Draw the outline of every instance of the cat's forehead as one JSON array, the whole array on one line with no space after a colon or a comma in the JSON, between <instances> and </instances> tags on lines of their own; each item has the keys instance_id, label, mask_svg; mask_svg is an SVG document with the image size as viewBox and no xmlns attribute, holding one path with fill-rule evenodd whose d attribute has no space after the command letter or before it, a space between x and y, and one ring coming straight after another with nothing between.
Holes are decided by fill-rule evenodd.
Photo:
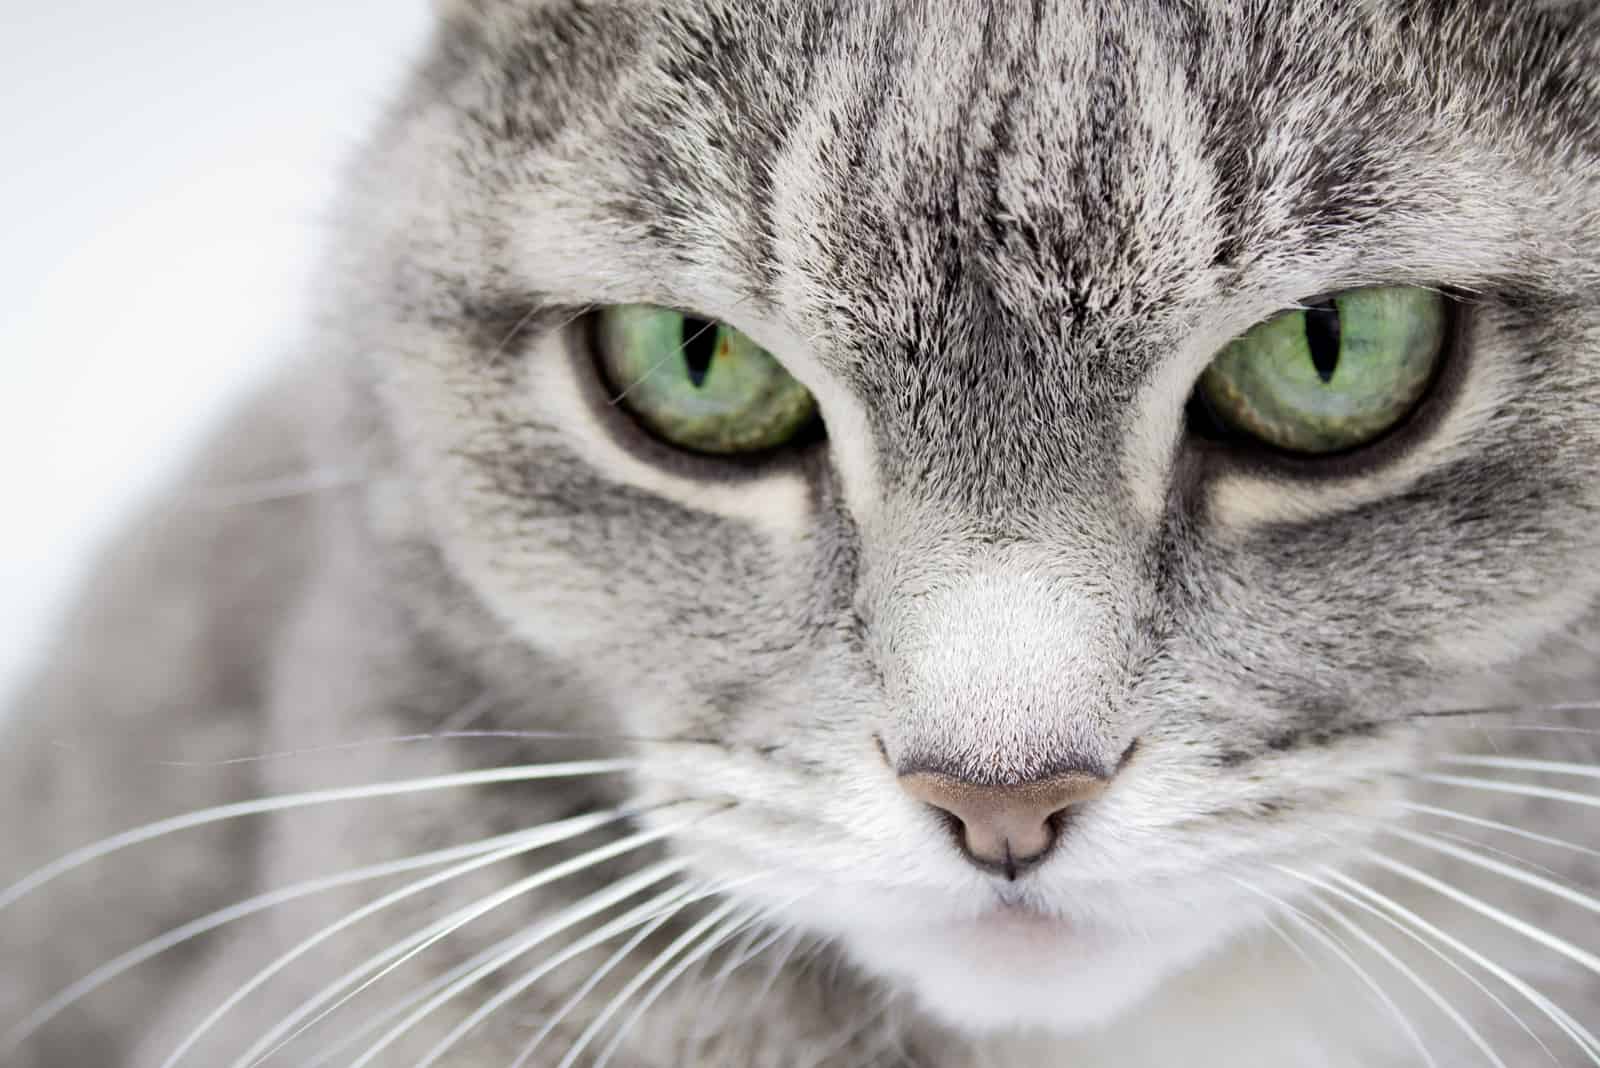
<instances>
[{"instance_id":1,"label":"cat's forehead","mask_svg":"<svg viewBox=\"0 0 1600 1068\"><path fill-rule=\"evenodd\" d=\"M1381 214L1426 210L1428 200L1450 195L1450 163L1480 146L1594 137L1580 85L1597 35L1580 14L1557 17L1548 6L1378 2L1291 4L1044 3L844 4L783 0L765 5L534 4L496 50L506 115L491 116L512 136L570 134L603 162L605 188L592 202L633 236L698 267L719 264L737 290L758 299L801 296L878 337L932 317L982 314L992 327L1059 321L1115 328L1225 283L1229 272L1286 245L1312 255ZM1488 40L1472 25L1496 13L1507 22ZM775 293L786 280L806 293Z\"/></svg>"},{"instance_id":2,"label":"cat's forehead","mask_svg":"<svg viewBox=\"0 0 1600 1068\"><path fill-rule=\"evenodd\" d=\"M1511 230L1515 210L1501 194L1527 184L1517 160L1596 137L1593 98L1594 17L1583 5L1361 1L1275 4L1087 2L832 3L786 0L760 5L704 3L577 5L558 1L525 6L500 26L492 63L500 90L477 127L536 157L552 142L558 166L533 168L586 227L570 261L592 266L594 291L676 304L743 323L759 314L785 321L887 423L884 440L955 442L975 428L1018 437L946 450L964 455L1043 448L1027 428L1106 428L1206 309L1231 292L1272 289L1258 312L1339 285L1392 281L1469 285L1485 273L1478 235L1447 233L1450 207L1471 202L1474 225ZM529 223L530 242L551 232L547 215ZM1482 19L1498 18L1503 30L1486 39Z\"/></svg>"}]
</instances>

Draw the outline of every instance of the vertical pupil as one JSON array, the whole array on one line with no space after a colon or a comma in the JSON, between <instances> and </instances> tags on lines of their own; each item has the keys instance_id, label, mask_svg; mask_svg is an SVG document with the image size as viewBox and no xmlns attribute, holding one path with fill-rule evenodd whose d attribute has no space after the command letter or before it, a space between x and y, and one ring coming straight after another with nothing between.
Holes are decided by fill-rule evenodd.
<instances>
[{"instance_id":1,"label":"vertical pupil","mask_svg":"<svg viewBox=\"0 0 1600 1068\"><path fill-rule=\"evenodd\" d=\"M1305 332L1313 365L1322 382L1327 383L1331 380L1338 364L1340 352L1340 325L1338 309L1333 298L1308 306L1304 314Z\"/></svg>"},{"instance_id":2,"label":"vertical pupil","mask_svg":"<svg viewBox=\"0 0 1600 1068\"><path fill-rule=\"evenodd\" d=\"M716 351L721 332L715 322L684 315L681 330L681 340L690 381L697 388L702 386L707 376Z\"/></svg>"}]
</instances>

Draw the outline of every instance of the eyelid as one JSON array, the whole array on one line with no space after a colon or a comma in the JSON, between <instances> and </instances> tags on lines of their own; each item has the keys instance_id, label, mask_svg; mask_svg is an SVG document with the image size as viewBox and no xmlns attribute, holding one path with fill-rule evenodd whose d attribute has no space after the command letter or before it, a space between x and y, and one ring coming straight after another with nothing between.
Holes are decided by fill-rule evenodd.
<instances>
[{"instance_id":1,"label":"eyelid","mask_svg":"<svg viewBox=\"0 0 1600 1068\"><path fill-rule=\"evenodd\" d=\"M573 367L582 384L582 392L590 414L616 443L640 460L681 477L719 483L743 481L801 473L812 479L818 475L814 468L824 452L822 446L827 436L820 410L791 439L778 446L754 452L711 453L695 451L666 441L650 430L620 402L601 366L599 314L612 305L593 307L569 326L569 350L582 365ZM707 317L662 306L662 310L699 319ZM728 325L723 320L707 319L713 325Z\"/></svg>"},{"instance_id":2,"label":"eyelid","mask_svg":"<svg viewBox=\"0 0 1600 1068\"><path fill-rule=\"evenodd\" d=\"M1368 476L1399 463L1401 459L1426 445L1459 403L1478 356L1470 343L1477 307L1483 303L1482 295L1470 299L1447 286L1418 286L1440 294L1447 300L1448 316L1436 372L1416 404L1394 427L1369 443L1336 453L1306 456L1257 444L1241 444L1235 440L1208 440L1202 435L1185 432L1185 449L1190 458L1180 465L1185 481L1197 485L1209 483L1224 475L1308 484L1341 482ZM1192 392L1185 414L1194 413Z\"/></svg>"}]
</instances>

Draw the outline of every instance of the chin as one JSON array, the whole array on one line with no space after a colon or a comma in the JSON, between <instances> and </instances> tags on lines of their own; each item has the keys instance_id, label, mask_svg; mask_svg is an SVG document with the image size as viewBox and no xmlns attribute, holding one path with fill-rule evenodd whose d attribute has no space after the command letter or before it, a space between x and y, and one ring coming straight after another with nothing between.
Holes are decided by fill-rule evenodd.
<instances>
[{"instance_id":1,"label":"chin","mask_svg":"<svg viewBox=\"0 0 1600 1068\"><path fill-rule=\"evenodd\" d=\"M1148 1000L1167 982L1218 950L1230 934L1226 927L1201 924L1193 914L1167 918L1172 922L1125 926L1059 918L1024 908L999 905L978 912L914 908L899 894L894 899L868 904L856 899L846 914L834 913L830 925L858 965L912 993L925 1011L952 1028L974 1034L1024 1031L1079 1034L1107 1026Z\"/></svg>"}]
</instances>

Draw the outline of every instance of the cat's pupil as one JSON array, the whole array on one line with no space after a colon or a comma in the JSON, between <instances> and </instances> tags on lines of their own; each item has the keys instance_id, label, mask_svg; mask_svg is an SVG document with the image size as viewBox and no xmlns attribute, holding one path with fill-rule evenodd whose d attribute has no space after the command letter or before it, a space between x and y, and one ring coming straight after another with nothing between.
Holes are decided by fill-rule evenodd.
<instances>
[{"instance_id":1,"label":"cat's pupil","mask_svg":"<svg viewBox=\"0 0 1600 1068\"><path fill-rule=\"evenodd\" d=\"M1331 380L1338 363L1340 351L1340 325L1338 309L1334 300L1329 299L1308 307L1304 314L1305 332L1313 365L1322 382L1327 383Z\"/></svg>"},{"instance_id":2,"label":"cat's pupil","mask_svg":"<svg viewBox=\"0 0 1600 1068\"><path fill-rule=\"evenodd\" d=\"M681 337L689 379L696 388L703 386L715 355L721 332L715 322L688 316L684 316L682 322Z\"/></svg>"}]
</instances>

